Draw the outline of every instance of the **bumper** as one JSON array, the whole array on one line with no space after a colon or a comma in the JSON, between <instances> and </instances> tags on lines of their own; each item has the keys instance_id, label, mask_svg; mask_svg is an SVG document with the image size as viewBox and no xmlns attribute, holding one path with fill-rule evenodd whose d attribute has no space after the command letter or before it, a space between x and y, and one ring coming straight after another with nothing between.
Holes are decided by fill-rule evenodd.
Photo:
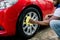
<instances>
[{"instance_id":1,"label":"bumper","mask_svg":"<svg viewBox=\"0 0 60 40\"><path fill-rule=\"evenodd\" d=\"M0 11L0 27L2 27L4 30L0 30L0 36L12 36L12 35L15 35L15 31L16 31L16 19L13 18L14 16L9 15L11 14L11 11L9 11L7 10L6 12L4 12L5 10L4 11ZM11 17L12 17L12 18ZM12 18L13 18L13 19ZM14 20L14 21L13 20Z\"/></svg>"},{"instance_id":2,"label":"bumper","mask_svg":"<svg viewBox=\"0 0 60 40\"><path fill-rule=\"evenodd\" d=\"M15 6L11 6L13 7L3 10L0 10L0 27L1 27L5 30L0 30L0 36L14 36L16 33L16 24L18 16L18 11L16 11L16 7Z\"/></svg>"}]
</instances>

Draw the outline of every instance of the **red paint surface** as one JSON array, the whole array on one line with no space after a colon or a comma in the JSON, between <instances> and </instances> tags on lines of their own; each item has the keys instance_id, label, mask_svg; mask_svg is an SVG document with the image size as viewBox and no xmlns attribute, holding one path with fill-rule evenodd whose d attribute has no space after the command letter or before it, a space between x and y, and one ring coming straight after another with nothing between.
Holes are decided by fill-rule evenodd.
<instances>
[{"instance_id":1,"label":"red paint surface","mask_svg":"<svg viewBox=\"0 0 60 40\"><path fill-rule=\"evenodd\" d=\"M14 5L10 7L3 10L0 10L0 26L1 26L6 30L2 31L0 29L0 36L12 36L16 34L16 26L17 20L23 9L24 11L24 7L25 8L28 6L34 4L32 5L36 5L41 9L43 17L43 19L45 15L48 14L52 13L54 8L53 3L51 1L45 0L18 0L18 2Z\"/></svg>"}]
</instances>

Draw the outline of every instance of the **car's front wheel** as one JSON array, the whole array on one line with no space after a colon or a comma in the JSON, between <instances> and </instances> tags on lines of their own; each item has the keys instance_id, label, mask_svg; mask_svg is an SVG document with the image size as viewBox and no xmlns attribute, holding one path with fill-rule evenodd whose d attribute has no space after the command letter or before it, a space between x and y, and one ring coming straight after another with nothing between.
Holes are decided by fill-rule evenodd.
<instances>
[{"instance_id":1,"label":"car's front wheel","mask_svg":"<svg viewBox=\"0 0 60 40\"><path fill-rule=\"evenodd\" d=\"M16 28L18 28L18 32L22 37L26 38L30 38L38 31L39 25L37 24L33 24L29 22L29 20L30 18L36 20L40 20L41 19L40 16L41 18L40 13L36 8L30 7L26 9L25 9L19 17L18 23L18 27Z\"/></svg>"}]
</instances>

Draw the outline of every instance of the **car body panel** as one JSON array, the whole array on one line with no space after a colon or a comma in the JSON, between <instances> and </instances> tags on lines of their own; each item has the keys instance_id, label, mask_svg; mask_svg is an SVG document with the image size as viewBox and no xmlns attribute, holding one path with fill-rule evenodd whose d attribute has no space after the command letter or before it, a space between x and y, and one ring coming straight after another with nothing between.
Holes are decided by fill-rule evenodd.
<instances>
[{"instance_id":1,"label":"car body panel","mask_svg":"<svg viewBox=\"0 0 60 40\"><path fill-rule=\"evenodd\" d=\"M27 6L32 5L32 4L37 6L41 9L43 17L44 18L46 14L49 14L53 12L54 8L53 3L51 1L45 0L18 0L18 2L12 6L3 10L0 10L0 24L4 29L4 31L0 31L0 36L12 36L16 34L16 25L19 15L21 15L21 13Z\"/></svg>"}]
</instances>

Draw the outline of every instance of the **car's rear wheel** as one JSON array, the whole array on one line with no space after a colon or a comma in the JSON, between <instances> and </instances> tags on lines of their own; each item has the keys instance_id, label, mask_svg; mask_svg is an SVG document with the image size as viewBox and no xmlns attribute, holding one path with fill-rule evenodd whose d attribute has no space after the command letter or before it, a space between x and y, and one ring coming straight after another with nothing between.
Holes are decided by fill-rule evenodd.
<instances>
[{"instance_id":1,"label":"car's rear wheel","mask_svg":"<svg viewBox=\"0 0 60 40\"><path fill-rule=\"evenodd\" d=\"M31 24L29 21L30 17L31 18L35 20L40 20L41 18L40 13L36 8L30 7L26 9L25 9L19 17L17 29L18 29L18 35L19 33L21 37L22 36L24 38L30 38L38 31L39 25L37 24Z\"/></svg>"}]
</instances>

